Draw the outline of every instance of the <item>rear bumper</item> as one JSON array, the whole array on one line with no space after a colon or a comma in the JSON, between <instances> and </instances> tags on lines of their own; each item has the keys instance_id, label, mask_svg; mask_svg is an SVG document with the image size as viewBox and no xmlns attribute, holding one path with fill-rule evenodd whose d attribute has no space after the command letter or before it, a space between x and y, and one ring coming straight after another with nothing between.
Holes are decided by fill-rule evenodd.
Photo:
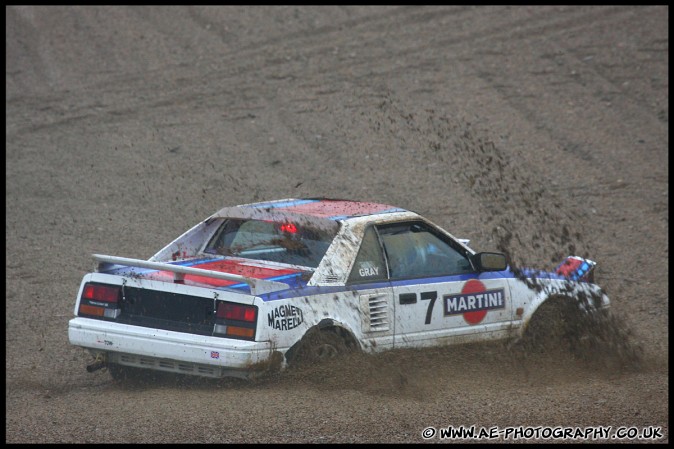
<instances>
[{"instance_id":1,"label":"rear bumper","mask_svg":"<svg viewBox=\"0 0 674 449\"><path fill-rule=\"evenodd\" d=\"M196 335L109 322L86 318L77 317L70 320L68 330L69 340L72 345L83 347L95 352L104 352L109 354L108 360L114 363L166 371L185 372L189 374L204 375L211 377L223 377L227 376L246 377L248 373L253 372L271 358L272 347L270 342L256 342L235 340L216 337ZM179 370L180 365L184 368L193 363L192 368Z\"/></svg>"}]
</instances>

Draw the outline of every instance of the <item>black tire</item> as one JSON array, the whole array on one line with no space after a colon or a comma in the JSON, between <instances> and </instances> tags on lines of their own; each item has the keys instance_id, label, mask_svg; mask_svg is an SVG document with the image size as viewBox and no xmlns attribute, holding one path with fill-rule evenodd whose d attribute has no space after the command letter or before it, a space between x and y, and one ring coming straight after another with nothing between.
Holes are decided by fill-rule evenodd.
<instances>
[{"instance_id":1,"label":"black tire","mask_svg":"<svg viewBox=\"0 0 674 449\"><path fill-rule=\"evenodd\" d=\"M617 368L639 368L643 361L643 347L639 343L632 340L632 333L624 321L605 310L596 310L589 312L583 311L573 299L565 298L552 298L541 305L532 318L522 338L515 346L527 354L548 354L560 349L569 353L577 360L590 366L610 368L614 373Z\"/></svg>"},{"instance_id":2,"label":"black tire","mask_svg":"<svg viewBox=\"0 0 674 449\"><path fill-rule=\"evenodd\" d=\"M323 330L313 329L308 332L295 346L288 351L287 357L289 365L295 367L316 364L342 356L354 349L354 345L349 343L345 338L340 335L336 329L329 329Z\"/></svg>"},{"instance_id":3,"label":"black tire","mask_svg":"<svg viewBox=\"0 0 674 449\"><path fill-rule=\"evenodd\" d=\"M581 329L584 314L573 301L565 298L551 298L542 304L532 317L523 335L522 346L530 352L542 353L554 349L563 349L573 352L582 336Z\"/></svg>"}]
</instances>

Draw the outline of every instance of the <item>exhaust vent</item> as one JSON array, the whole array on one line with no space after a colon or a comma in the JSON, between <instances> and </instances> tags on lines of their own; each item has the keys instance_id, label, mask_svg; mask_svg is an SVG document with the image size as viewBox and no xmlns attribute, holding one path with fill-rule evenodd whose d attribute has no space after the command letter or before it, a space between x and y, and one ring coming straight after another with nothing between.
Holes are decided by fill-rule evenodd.
<instances>
[{"instance_id":1,"label":"exhaust vent","mask_svg":"<svg viewBox=\"0 0 674 449\"><path fill-rule=\"evenodd\" d=\"M389 312L388 295L384 294L375 294L371 295L364 295L360 296L362 309L368 311L363 317L363 330L367 332L373 332L386 331L390 330Z\"/></svg>"}]
</instances>

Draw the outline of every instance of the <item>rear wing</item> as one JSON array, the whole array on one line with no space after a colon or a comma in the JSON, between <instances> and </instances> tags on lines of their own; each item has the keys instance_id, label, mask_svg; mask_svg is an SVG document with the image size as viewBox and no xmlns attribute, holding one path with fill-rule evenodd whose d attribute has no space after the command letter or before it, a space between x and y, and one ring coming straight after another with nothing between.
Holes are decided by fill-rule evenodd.
<instances>
[{"instance_id":1,"label":"rear wing","mask_svg":"<svg viewBox=\"0 0 674 449\"><path fill-rule=\"evenodd\" d=\"M257 295L290 288L289 284L262 279L252 278L234 274L183 266L174 265L167 263L150 261L97 254L91 256L98 262L97 271L106 271L110 269L115 265L153 269L172 272L174 273L174 282L180 283L186 274L226 280L242 283L249 285L252 295Z\"/></svg>"}]
</instances>

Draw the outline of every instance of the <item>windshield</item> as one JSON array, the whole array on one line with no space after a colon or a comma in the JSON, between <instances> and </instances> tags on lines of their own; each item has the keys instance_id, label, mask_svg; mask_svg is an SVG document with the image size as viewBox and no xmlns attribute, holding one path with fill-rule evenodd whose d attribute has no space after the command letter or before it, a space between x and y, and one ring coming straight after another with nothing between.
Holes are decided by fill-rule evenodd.
<instances>
[{"instance_id":1,"label":"windshield","mask_svg":"<svg viewBox=\"0 0 674 449\"><path fill-rule=\"evenodd\" d=\"M205 253L277 262L316 268L327 250L335 235L329 231L289 222L278 222L248 219L226 219L205 248Z\"/></svg>"}]
</instances>

